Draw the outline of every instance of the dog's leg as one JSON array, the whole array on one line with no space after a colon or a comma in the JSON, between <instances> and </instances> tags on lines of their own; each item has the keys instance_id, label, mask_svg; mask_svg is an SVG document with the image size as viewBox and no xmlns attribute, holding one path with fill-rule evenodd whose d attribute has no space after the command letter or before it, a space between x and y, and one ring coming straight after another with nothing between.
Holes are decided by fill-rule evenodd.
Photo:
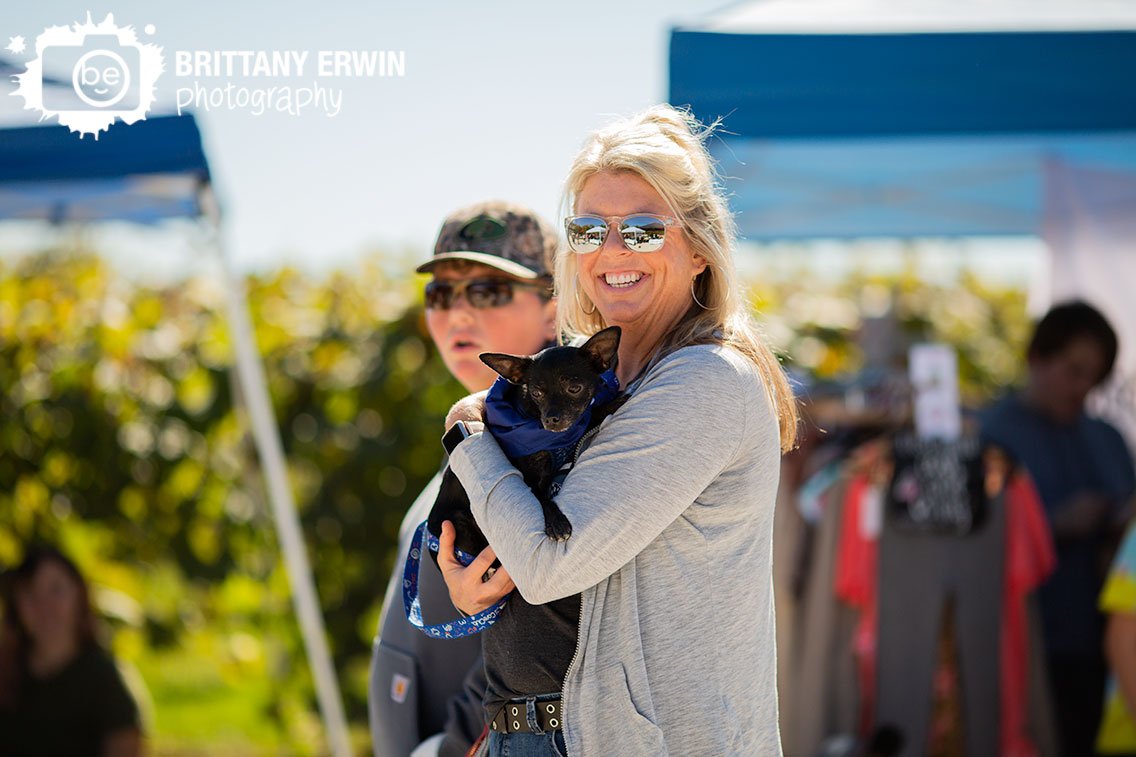
<instances>
[{"instance_id":1,"label":"dog's leg","mask_svg":"<svg viewBox=\"0 0 1136 757\"><path fill-rule=\"evenodd\" d=\"M537 499L541 501L541 509L544 514L544 532L552 541L567 541L571 533L571 524L553 499L549 495L549 491L552 487L552 476L557 473L552 468L553 461L550 452L537 452L533 457L530 470L533 477L532 487Z\"/></svg>"},{"instance_id":2,"label":"dog's leg","mask_svg":"<svg viewBox=\"0 0 1136 757\"><path fill-rule=\"evenodd\" d=\"M547 536L555 541L565 541L570 538L572 531L571 523L556 504L554 500L546 495L541 495L540 500L545 520L545 532Z\"/></svg>"},{"instance_id":3,"label":"dog's leg","mask_svg":"<svg viewBox=\"0 0 1136 757\"><path fill-rule=\"evenodd\" d=\"M571 536L572 530L571 523L555 503L548 493L554 475L552 454L545 450L525 457L522 470L525 480L539 500L545 520L545 534L555 541L565 541Z\"/></svg>"}]
</instances>

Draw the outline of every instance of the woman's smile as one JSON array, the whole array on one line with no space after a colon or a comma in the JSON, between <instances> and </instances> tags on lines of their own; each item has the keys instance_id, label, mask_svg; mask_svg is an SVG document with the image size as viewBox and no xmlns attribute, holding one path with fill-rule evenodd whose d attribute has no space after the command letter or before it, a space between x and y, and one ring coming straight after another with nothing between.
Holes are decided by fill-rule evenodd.
<instances>
[{"instance_id":1,"label":"woman's smile","mask_svg":"<svg viewBox=\"0 0 1136 757\"><path fill-rule=\"evenodd\" d=\"M626 290L636 287L642 283L650 275L637 271L622 271L618 272L608 272L598 276L608 288L616 290Z\"/></svg>"}]
</instances>

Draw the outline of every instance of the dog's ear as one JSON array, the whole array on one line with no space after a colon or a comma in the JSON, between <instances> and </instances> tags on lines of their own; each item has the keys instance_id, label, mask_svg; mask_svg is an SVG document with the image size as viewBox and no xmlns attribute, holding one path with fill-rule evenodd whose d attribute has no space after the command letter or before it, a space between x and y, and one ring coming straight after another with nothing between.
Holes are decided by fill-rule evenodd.
<instances>
[{"instance_id":1,"label":"dog's ear","mask_svg":"<svg viewBox=\"0 0 1136 757\"><path fill-rule=\"evenodd\" d=\"M611 326L596 333L583 344L580 348L590 361L597 373L602 373L614 367L616 363L618 347L621 335L621 328L617 326Z\"/></svg>"},{"instance_id":2,"label":"dog's ear","mask_svg":"<svg viewBox=\"0 0 1136 757\"><path fill-rule=\"evenodd\" d=\"M478 356L482 361L512 384L522 384L529 368L533 362L532 358L498 353L483 353Z\"/></svg>"}]
</instances>

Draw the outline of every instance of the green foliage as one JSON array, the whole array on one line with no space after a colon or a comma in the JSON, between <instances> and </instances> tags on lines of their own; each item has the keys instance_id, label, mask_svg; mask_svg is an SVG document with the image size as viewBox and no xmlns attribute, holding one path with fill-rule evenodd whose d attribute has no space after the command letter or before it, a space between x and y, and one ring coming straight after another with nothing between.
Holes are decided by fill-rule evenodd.
<instances>
[{"instance_id":1,"label":"green foliage","mask_svg":"<svg viewBox=\"0 0 1136 757\"><path fill-rule=\"evenodd\" d=\"M153 702L153 742L158 752L252 753L280 748L300 753L317 752L321 745L311 685L252 443L235 399L230 340L219 283L200 277L164 289L133 285L91 255L55 252L0 267L0 567L13 565L30 539L56 540L75 556L95 585L99 608L112 628L117 656L139 671ZM365 745L366 683L370 645L387 579L400 556L394 553L400 518L439 464L441 419L462 392L429 344L414 280L389 278L377 263L317 280L288 269L248 281L250 304L349 717ZM911 275L884 277L858 273L826 289L803 275L763 278L753 295L770 337L795 365L822 378L838 378L862 367L863 356L850 338L865 313L895 300L899 325L910 337L943 339L960 347L964 394L975 403L1016 378L1028 325L1020 292L987 288L970 276L951 287L930 286Z\"/></svg>"},{"instance_id":2,"label":"green foliage","mask_svg":"<svg viewBox=\"0 0 1136 757\"><path fill-rule=\"evenodd\" d=\"M14 565L31 539L65 543L97 585L100 607L116 628L115 651L141 669L155 698L157 745L176 746L192 732L249 733L263 744L281 740L298 749L310 742L314 700L252 442L234 400L229 337L218 283L199 278L165 290L132 286L93 256L55 254L28 258L0 272L0 536L0 567ZM463 393L431 348L411 282L389 282L375 265L360 271L314 281L290 269L250 281L249 298L311 559L351 720L365 724L367 659L402 515L439 464L438 437L445 411ZM170 675L168 669L195 668L197 676ZM228 698L244 705L219 717ZM184 713L198 713L183 729Z\"/></svg>"},{"instance_id":3,"label":"green foliage","mask_svg":"<svg viewBox=\"0 0 1136 757\"><path fill-rule=\"evenodd\" d=\"M1023 290L992 286L971 272L963 271L957 282L947 286L928 283L909 270L891 277L857 270L835 283L818 282L815 275L803 267L796 272L762 276L752 287L751 299L774 346L787 357L786 365L821 380L842 380L865 368L865 357L856 338L868 316L892 320L895 329L892 358L902 362L906 346L922 341L938 341L954 346L959 356L960 390L964 404L977 408L1023 377L1025 367L1024 350L1031 328ZM872 367L903 370L903 364Z\"/></svg>"}]
</instances>

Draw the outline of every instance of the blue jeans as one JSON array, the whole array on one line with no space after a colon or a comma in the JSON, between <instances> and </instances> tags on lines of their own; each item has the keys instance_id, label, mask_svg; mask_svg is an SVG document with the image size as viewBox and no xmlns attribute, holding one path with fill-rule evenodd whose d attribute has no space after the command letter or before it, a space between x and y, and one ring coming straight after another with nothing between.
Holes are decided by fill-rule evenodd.
<instances>
[{"instance_id":1,"label":"blue jeans","mask_svg":"<svg viewBox=\"0 0 1136 757\"><path fill-rule=\"evenodd\" d=\"M536 715L537 703L558 697L559 693L526 697L525 704L527 723L535 732L503 733L490 730L488 740L488 757L565 757L566 749L562 730L554 731L541 731Z\"/></svg>"}]
</instances>

